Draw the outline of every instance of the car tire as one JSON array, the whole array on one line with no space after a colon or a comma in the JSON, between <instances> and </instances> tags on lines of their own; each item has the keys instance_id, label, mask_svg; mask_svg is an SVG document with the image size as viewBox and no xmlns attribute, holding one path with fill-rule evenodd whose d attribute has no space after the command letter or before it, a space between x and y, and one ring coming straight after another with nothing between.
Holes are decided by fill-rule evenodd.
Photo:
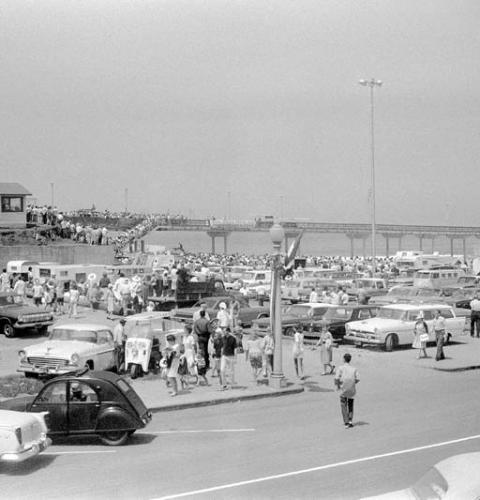
<instances>
[{"instance_id":1,"label":"car tire","mask_svg":"<svg viewBox=\"0 0 480 500\"><path fill-rule=\"evenodd\" d=\"M11 338L15 336L15 330L13 326L7 321L6 321L1 324L2 332L6 338Z\"/></svg>"},{"instance_id":2,"label":"car tire","mask_svg":"<svg viewBox=\"0 0 480 500\"><path fill-rule=\"evenodd\" d=\"M398 340L396 334L390 334L386 337L385 342L385 349L387 352L391 352L398 344Z\"/></svg>"},{"instance_id":3,"label":"car tire","mask_svg":"<svg viewBox=\"0 0 480 500\"><path fill-rule=\"evenodd\" d=\"M102 443L109 446L120 446L124 444L127 440L130 435L130 431L110 431L103 433L99 434L99 437Z\"/></svg>"},{"instance_id":4,"label":"car tire","mask_svg":"<svg viewBox=\"0 0 480 500\"><path fill-rule=\"evenodd\" d=\"M287 327L285 330L285 331L284 335L288 337L293 337L295 333L295 331L293 327Z\"/></svg>"}]
</instances>

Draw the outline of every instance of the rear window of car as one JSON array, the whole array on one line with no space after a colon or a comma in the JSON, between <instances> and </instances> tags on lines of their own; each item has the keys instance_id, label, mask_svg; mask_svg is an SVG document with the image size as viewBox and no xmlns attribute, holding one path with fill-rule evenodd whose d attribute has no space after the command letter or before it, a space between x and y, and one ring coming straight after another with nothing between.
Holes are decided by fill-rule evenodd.
<instances>
[{"instance_id":1,"label":"rear window of car","mask_svg":"<svg viewBox=\"0 0 480 500\"><path fill-rule=\"evenodd\" d=\"M131 389L127 382L126 383L123 379L119 379L118 381L117 379L117 385L123 393L127 394Z\"/></svg>"}]
</instances>

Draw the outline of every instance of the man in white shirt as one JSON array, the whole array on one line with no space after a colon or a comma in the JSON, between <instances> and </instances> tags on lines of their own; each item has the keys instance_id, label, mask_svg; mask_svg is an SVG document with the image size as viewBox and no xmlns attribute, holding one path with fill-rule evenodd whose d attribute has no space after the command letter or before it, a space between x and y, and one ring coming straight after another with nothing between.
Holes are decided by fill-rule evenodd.
<instances>
[{"instance_id":1,"label":"man in white shirt","mask_svg":"<svg viewBox=\"0 0 480 500\"><path fill-rule=\"evenodd\" d=\"M441 315L441 311L437 310L434 317L433 324L433 329L435 333L436 341L437 345L436 360L437 361L445 359L443 348L446 333L446 329L445 318Z\"/></svg>"},{"instance_id":2,"label":"man in white shirt","mask_svg":"<svg viewBox=\"0 0 480 500\"><path fill-rule=\"evenodd\" d=\"M342 415L345 427L349 428L353 427L354 398L356 394L356 385L359 381L359 377L357 369L350 365L351 356L348 352L344 356L344 364L339 367L335 375L334 381L337 388L340 392L340 398Z\"/></svg>"},{"instance_id":3,"label":"man in white shirt","mask_svg":"<svg viewBox=\"0 0 480 500\"><path fill-rule=\"evenodd\" d=\"M480 338L480 301L477 293L474 297L470 303L471 315L470 327L470 331L471 337L475 337L475 328L476 330L476 336Z\"/></svg>"},{"instance_id":4,"label":"man in white shirt","mask_svg":"<svg viewBox=\"0 0 480 500\"><path fill-rule=\"evenodd\" d=\"M199 309L193 313L193 323L199 319L200 319L200 311L203 310L205 311L205 316L203 317L209 321L210 321L210 317L207 311L207 304L204 302L202 302Z\"/></svg>"},{"instance_id":5,"label":"man in white shirt","mask_svg":"<svg viewBox=\"0 0 480 500\"><path fill-rule=\"evenodd\" d=\"M313 287L309 297L309 302L312 303L317 303L318 301L318 294L315 288Z\"/></svg>"}]
</instances>

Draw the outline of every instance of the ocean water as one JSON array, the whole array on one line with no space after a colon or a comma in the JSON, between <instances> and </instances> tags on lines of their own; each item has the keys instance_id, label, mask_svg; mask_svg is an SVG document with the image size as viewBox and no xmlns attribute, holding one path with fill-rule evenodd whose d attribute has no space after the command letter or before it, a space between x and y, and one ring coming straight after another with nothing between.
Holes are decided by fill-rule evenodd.
<instances>
[{"instance_id":1,"label":"ocean water","mask_svg":"<svg viewBox=\"0 0 480 500\"><path fill-rule=\"evenodd\" d=\"M177 247L181 242L186 252L212 252L211 238L204 232L198 231L154 231L145 237L147 243L165 246L168 250ZM302 239L298 255L320 255L331 256L338 255L349 256L351 251L350 246L350 240L342 234L305 233ZM227 238L227 253L231 254L236 253L251 255L257 255L272 252L272 244L268 232L234 232ZM393 255L397 250L420 250L419 238L412 236L404 236L401 241L401 246L398 238L390 238L389 245L389 255ZM442 254L450 254L450 240L439 236L433 240L424 238L423 243L423 249L427 254L436 251ZM466 252L468 256L480 254L480 240L472 237L466 239ZM386 241L384 237L377 234L376 250L377 256L386 255ZM463 255L463 241L457 238L454 242L453 254ZM363 249L362 240L356 239L354 243L354 255L363 256ZM215 238L216 253L224 253L224 238ZM371 255L371 237L365 241L365 255Z\"/></svg>"}]
</instances>

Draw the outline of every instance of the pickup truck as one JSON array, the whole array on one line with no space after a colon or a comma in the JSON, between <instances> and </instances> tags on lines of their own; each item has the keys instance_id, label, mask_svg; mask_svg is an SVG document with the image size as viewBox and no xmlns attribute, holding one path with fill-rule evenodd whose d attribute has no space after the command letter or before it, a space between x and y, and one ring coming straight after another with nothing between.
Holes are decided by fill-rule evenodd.
<instances>
[{"instance_id":1,"label":"pickup truck","mask_svg":"<svg viewBox=\"0 0 480 500\"><path fill-rule=\"evenodd\" d=\"M415 322L421 312L427 324L430 342L435 342L435 333L433 329L433 322L435 311L439 310L441 315L445 318L447 342L454 336L463 334L467 319L463 316L457 317L454 308L446 304L393 304L379 308L375 318L347 323L344 340L357 346L372 345L383 346L387 351L391 351L396 347L403 345L411 345L413 341L413 334Z\"/></svg>"}]
</instances>

